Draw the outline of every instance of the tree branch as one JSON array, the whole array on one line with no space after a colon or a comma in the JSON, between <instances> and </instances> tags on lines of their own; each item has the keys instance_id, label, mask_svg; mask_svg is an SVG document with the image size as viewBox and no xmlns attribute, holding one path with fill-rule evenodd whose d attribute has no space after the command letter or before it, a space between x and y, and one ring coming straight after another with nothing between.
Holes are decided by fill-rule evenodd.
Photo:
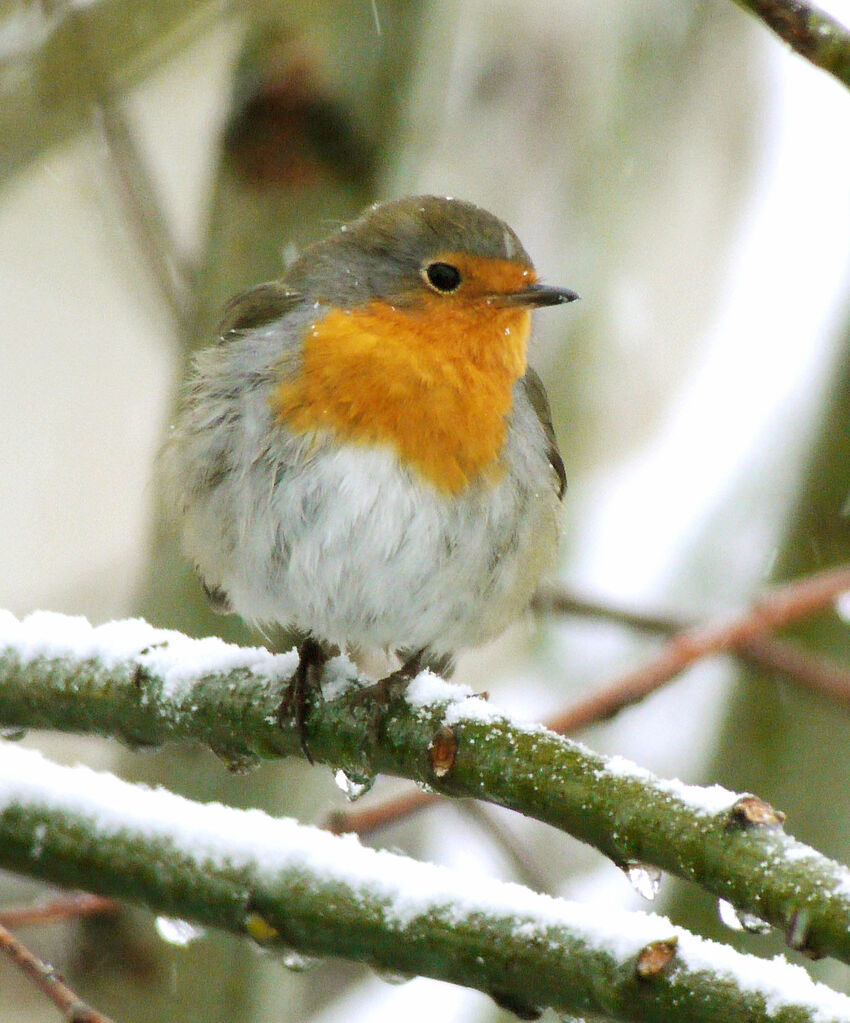
<instances>
[{"instance_id":1,"label":"tree branch","mask_svg":"<svg viewBox=\"0 0 850 1023\"><path fill-rule=\"evenodd\" d=\"M790 680L819 695L845 706L850 702L850 667L803 649L797 645L764 634L734 645L733 651L739 658L765 671L780 672ZM645 632L668 635L695 628L697 623L678 616L654 614L583 597L556 587L539 589L532 602L532 609L538 613L591 618Z\"/></svg>"},{"instance_id":2,"label":"tree branch","mask_svg":"<svg viewBox=\"0 0 850 1023\"><path fill-rule=\"evenodd\" d=\"M532 603L532 610L543 613L588 617L651 633L681 634L643 665L547 721L546 726L562 734L571 734L614 715L635 701L635 679L650 678L652 683L643 696L676 677L673 672L681 661L681 642L687 651L689 635L701 635L701 657L726 650L736 630L727 619L705 627L675 616L648 613L582 597L556 587L539 589ZM764 604L780 605L783 626L821 609L821 600L831 603L844 588L846 568L829 574L823 587L824 577L810 577L776 589L737 620L749 638L732 643L733 653L763 670L778 671L806 689L845 707L850 706L850 669L830 659L819 656L786 641L765 634L751 635L751 622L764 623ZM329 819L327 827L335 833L369 834L436 803L438 796L413 789L374 806L334 813ZM809 584L815 579L815 601Z\"/></svg>"},{"instance_id":3,"label":"tree branch","mask_svg":"<svg viewBox=\"0 0 850 1023\"><path fill-rule=\"evenodd\" d=\"M63 884L85 883L104 894L139 901L153 910L250 937L267 947L349 958L383 970L429 976L479 989L527 1014L545 1005L567 1013L600 1014L619 1020L702 1023L719 1019L746 1019L750 1023L850 1023L850 999L812 981L803 969L778 960L764 961L700 939L660 917L586 907L505 884L362 847L353 837L341 838L257 811L198 804L164 791L136 787L88 769L57 767L34 752L7 746L0 753L0 858L5 866Z\"/></svg>"},{"instance_id":4,"label":"tree branch","mask_svg":"<svg viewBox=\"0 0 850 1023\"><path fill-rule=\"evenodd\" d=\"M10 928L45 923L51 923L69 919L77 919L88 916L110 915L118 913L121 909L120 905L112 900L87 893L76 893L32 905L8 907L0 910L0 925Z\"/></svg>"},{"instance_id":5,"label":"tree branch","mask_svg":"<svg viewBox=\"0 0 850 1023\"><path fill-rule=\"evenodd\" d=\"M842 23L806 0L734 0L737 4L760 19L794 50L813 64L831 74L846 86L850 87L850 33Z\"/></svg>"},{"instance_id":6,"label":"tree branch","mask_svg":"<svg viewBox=\"0 0 850 1023\"><path fill-rule=\"evenodd\" d=\"M562 733L575 731L590 723L609 718L624 708L645 698L697 661L709 655L738 649L759 656L765 652L756 642L764 633L781 628L830 607L843 592L850 590L850 566L841 566L776 588L762 595L741 614L694 626L676 634L646 663L624 674L605 687L548 722L549 728ZM776 667L776 658L769 666Z\"/></svg>"},{"instance_id":7,"label":"tree branch","mask_svg":"<svg viewBox=\"0 0 850 1023\"><path fill-rule=\"evenodd\" d=\"M322 694L317 694L305 725L313 758L366 780L381 772L409 778L445 795L478 798L519 811L585 840L625 869L647 863L695 882L739 909L781 928L797 948L850 960L850 872L786 835L779 826L781 817L752 797L740 797L717 786L705 789L662 780L618 757L605 758L542 727L514 722L463 687L452 686L425 672L376 719L373 705L357 699L358 681L350 664L338 658L327 666ZM195 640L136 621L116 622L94 629L84 620L38 612L21 623L8 613L0 614L0 720L12 728L47 728L114 736L135 744L156 745L174 739L205 743L229 761L300 753L300 737L294 723L277 724L281 688L295 670L296 654L272 655L264 650L236 647L215 639ZM756 803L765 810L750 816Z\"/></svg>"},{"instance_id":8,"label":"tree branch","mask_svg":"<svg viewBox=\"0 0 850 1023\"><path fill-rule=\"evenodd\" d=\"M846 708L850 708L850 671L842 664L800 649L797 645L771 637L758 637L735 648L736 654L765 670L776 671L814 693ZM439 802L439 797L417 789L411 789L375 805L352 810L336 811L329 817L327 826L334 834L355 833L362 836L386 827ZM562 734L571 734L597 721L585 709L574 715L572 710L565 711L554 720L571 724L576 727L562 730ZM609 713L610 702L604 701L598 705L600 712ZM619 710L628 705L629 700L625 697Z\"/></svg>"},{"instance_id":9,"label":"tree branch","mask_svg":"<svg viewBox=\"0 0 850 1023\"><path fill-rule=\"evenodd\" d=\"M19 940L0 923L0 950L19 967L36 986L63 1012L68 1023L111 1023L111 1020L94 1009L77 996L75 992L68 987L52 967L37 957Z\"/></svg>"},{"instance_id":10,"label":"tree branch","mask_svg":"<svg viewBox=\"0 0 850 1023\"><path fill-rule=\"evenodd\" d=\"M736 652L765 670L777 672L792 680L798 685L847 709L850 705L850 668L831 658L818 655L803 649L797 644L769 637L756 637L738 646Z\"/></svg>"}]
</instances>

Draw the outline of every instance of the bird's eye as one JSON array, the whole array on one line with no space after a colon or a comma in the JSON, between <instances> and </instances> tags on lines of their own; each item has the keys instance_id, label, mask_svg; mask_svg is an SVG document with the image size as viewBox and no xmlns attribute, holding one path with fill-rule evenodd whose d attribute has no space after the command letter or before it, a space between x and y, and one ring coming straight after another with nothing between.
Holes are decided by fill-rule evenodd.
<instances>
[{"instance_id":1,"label":"bird's eye","mask_svg":"<svg viewBox=\"0 0 850 1023\"><path fill-rule=\"evenodd\" d=\"M424 275L427 282L433 289L441 293L452 293L461 285L461 275L459 270L451 264L443 262L434 262L427 265L424 269Z\"/></svg>"}]
</instances>

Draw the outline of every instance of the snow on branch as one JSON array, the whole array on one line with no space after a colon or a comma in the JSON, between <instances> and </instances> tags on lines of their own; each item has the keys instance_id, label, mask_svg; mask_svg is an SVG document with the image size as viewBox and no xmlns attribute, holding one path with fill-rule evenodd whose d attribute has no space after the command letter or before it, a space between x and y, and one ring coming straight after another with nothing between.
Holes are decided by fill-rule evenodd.
<instances>
[{"instance_id":1,"label":"snow on branch","mask_svg":"<svg viewBox=\"0 0 850 1023\"><path fill-rule=\"evenodd\" d=\"M741 911L780 928L791 946L814 955L831 954L850 963L850 871L783 832L782 815L754 796L739 796L720 787L701 788L663 780L619 757L605 758L542 727L513 720L467 690L424 672L376 718L368 702L356 699L361 684L351 664L339 658L328 666L322 693L313 703L306 724L312 757L367 783L378 772L409 778L448 796L480 798L549 823L596 847L625 870L657 867L696 883ZM0 616L0 722L9 729L44 728L112 736L134 744L153 745L184 739L205 743L230 762L301 753L297 729L276 719L281 692L294 670L297 657L228 645L217 639L195 640L136 621L115 622L95 628L82 619L38 612L21 622L4 612Z\"/></svg>"},{"instance_id":2,"label":"snow on branch","mask_svg":"<svg viewBox=\"0 0 850 1023\"><path fill-rule=\"evenodd\" d=\"M58 767L35 752L4 744L0 749L0 860L3 866L64 885L79 886L147 905L152 910L247 936L265 946L324 956L344 956L383 970L428 976L477 988L525 1012L548 1005L567 1013L599 1013L619 1020L711 1020L732 1018L781 1023L850 1023L850 999L832 991L780 957L768 962L698 938L658 916L588 907L532 892L524 888L411 860L396 854L364 848L354 836L340 837L260 812L194 802L162 790L132 785L84 767Z\"/></svg>"}]
</instances>

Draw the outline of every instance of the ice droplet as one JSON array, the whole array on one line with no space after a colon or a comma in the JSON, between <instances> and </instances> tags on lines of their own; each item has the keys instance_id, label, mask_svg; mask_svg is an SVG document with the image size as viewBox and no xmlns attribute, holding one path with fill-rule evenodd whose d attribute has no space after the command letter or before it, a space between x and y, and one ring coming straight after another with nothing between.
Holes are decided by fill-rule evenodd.
<instances>
[{"instance_id":1,"label":"ice droplet","mask_svg":"<svg viewBox=\"0 0 850 1023\"><path fill-rule=\"evenodd\" d=\"M639 863L634 863L627 866L625 870L628 880L632 887L640 896L649 901L653 901L658 894L661 884L662 873L659 868Z\"/></svg>"},{"instance_id":2,"label":"ice droplet","mask_svg":"<svg viewBox=\"0 0 850 1023\"><path fill-rule=\"evenodd\" d=\"M720 899L718 903L718 914L722 923L730 929L736 931L746 931L752 933L766 933L770 931L771 925L754 914L739 910L726 900Z\"/></svg>"},{"instance_id":3,"label":"ice droplet","mask_svg":"<svg viewBox=\"0 0 850 1023\"><path fill-rule=\"evenodd\" d=\"M291 948L287 948L280 952L279 956L285 968L294 972L303 972L315 965L318 961L316 958L305 955Z\"/></svg>"},{"instance_id":4,"label":"ice droplet","mask_svg":"<svg viewBox=\"0 0 850 1023\"><path fill-rule=\"evenodd\" d=\"M205 929L181 919L161 915L156 917L155 922L156 929L162 939L173 945L183 947L204 936Z\"/></svg>"},{"instance_id":5,"label":"ice droplet","mask_svg":"<svg viewBox=\"0 0 850 1023\"><path fill-rule=\"evenodd\" d=\"M335 771L334 779L335 783L340 790L344 792L349 801L353 802L371 790L374 784L375 778L364 775L356 775L349 773L342 769Z\"/></svg>"},{"instance_id":6,"label":"ice droplet","mask_svg":"<svg viewBox=\"0 0 850 1023\"><path fill-rule=\"evenodd\" d=\"M407 983L414 979L413 975L403 973L396 971L381 969L375 969L373 973L382 981L390 985L399 986Z\"/></svg>"},{"instance_id":7,"label":"ice droplet","mask_svg":"<svg viewBox=\"0 0 850 1023\"><path fill-rule=\"evenodd\" d=\"M770 923L757 916L757 915L739 911L738 915L744 928L748 932L758 934L765 934L770 932L772 928Z\"/></svg>"}]
</instances>

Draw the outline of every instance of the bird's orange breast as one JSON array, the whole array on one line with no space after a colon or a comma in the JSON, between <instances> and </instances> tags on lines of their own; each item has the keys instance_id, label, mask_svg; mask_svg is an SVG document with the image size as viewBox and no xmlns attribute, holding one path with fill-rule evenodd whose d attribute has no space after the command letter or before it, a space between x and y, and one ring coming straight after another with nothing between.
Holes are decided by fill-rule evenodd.
<instances>
[{"instance_id":1,"label":"bird's orange breast","mask_svg":"<svg viewBox=\"0 0 850 1023\"><path fill-rule=\"evenodd\" d=\"M283 381L272 395L272 405L279 419L297 434L329 430L342 441L364 444L392 445L403 463L412 467L441 491L457 495L478 477L498 479L515 381L525 372L531 313L526 309L501 307L479 301L464 302L438 295L426 296L412 308L397 308L378 299L354 310L333 310L306 331L300 375Z\"/></svg>"}]
</instances>

